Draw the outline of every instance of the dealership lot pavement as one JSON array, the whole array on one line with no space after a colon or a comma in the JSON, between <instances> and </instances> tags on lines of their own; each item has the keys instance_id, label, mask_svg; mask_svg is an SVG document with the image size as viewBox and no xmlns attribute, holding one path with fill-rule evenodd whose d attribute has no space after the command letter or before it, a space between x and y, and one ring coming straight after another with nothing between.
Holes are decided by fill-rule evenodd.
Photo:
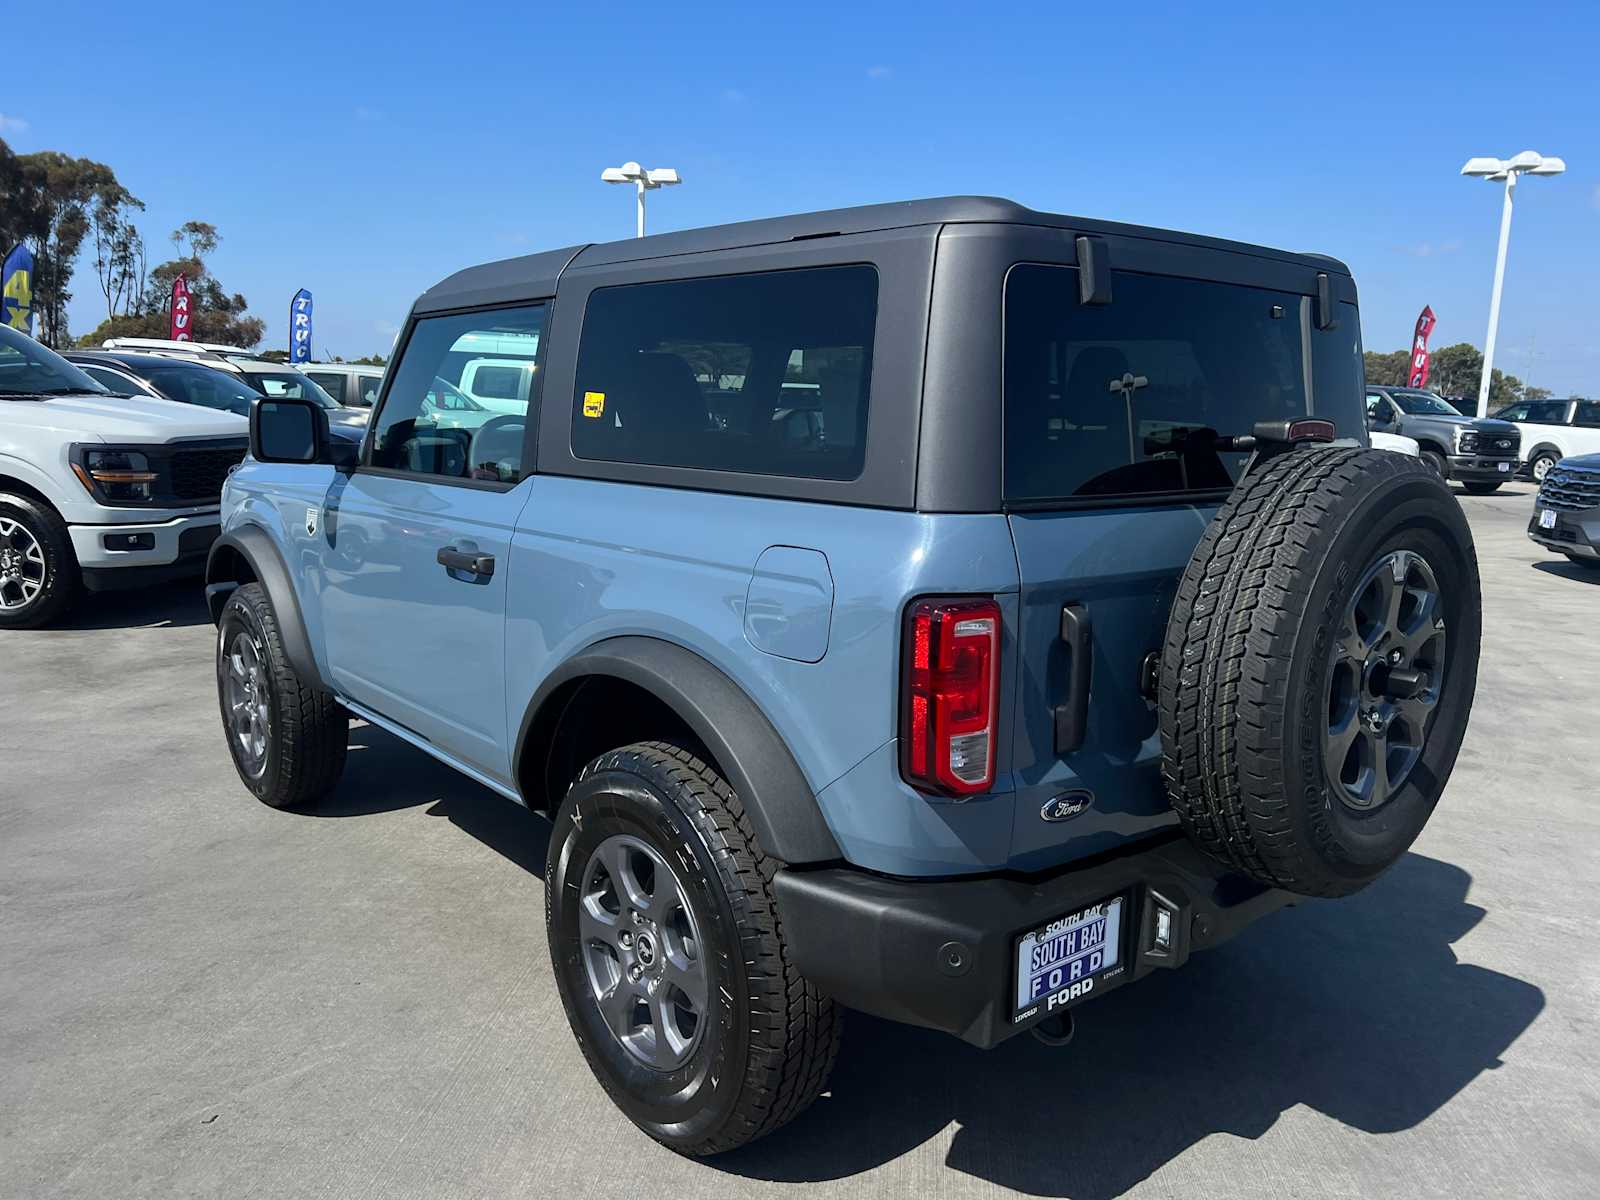
<instances>
[{"instance_id":1,"label":"dealership lot pavement","mask_svg":"<svg viewBox=\"0 0 1600 1200\"><path fill-rule=\"evenodd\" d=\"M220 735L212 674L212 633L194 585L91 600L67 630L0 635L0 1197L755 1196L804 1189L807 1195L1297 1197L1594 1196L1600 1164L1600 947L1590 914L1600 887L1600 583L1525 540L1532 488L1520 484L1488 498L1461 495L1477 537L1485 594L1485 642L1477 705L1461 762L1432 825L1385 880L1352 900L1291 908L1188 966L1081 1009L1077 1043L1052 1051L1025 1037L986 1054L944 1037L852 1016L831 1094L779 1135L709 1164L681 1160L637 1133L606 1101L569 1036L548 968L541 915L545 823L376 731L358 726L342 789L316 814L274 813L237 783Z\"/></svg>"}]
</instances>

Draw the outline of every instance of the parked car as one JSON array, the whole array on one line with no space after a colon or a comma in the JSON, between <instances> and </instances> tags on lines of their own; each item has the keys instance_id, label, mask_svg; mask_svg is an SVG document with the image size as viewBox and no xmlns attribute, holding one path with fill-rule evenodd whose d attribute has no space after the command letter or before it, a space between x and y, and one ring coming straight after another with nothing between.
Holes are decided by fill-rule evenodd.
<instances>
[{"instance_id":1,"label":"parked car","mask_svg":"<svg viewBox=\"0 0 1600 1200\"><path fill-rule=\"evenodd\" d=\"M298 365L298 369L343 406L370 409L375 404L384 376L384 367L361 364L343 363L306 363Z\"/></svg>"},{"instance_id":2,"label":"parked car","mask_svg":"<svg viewBox=\"0 0 1600 1200\"><path fill-rule=\"evenodd\" d=\"M114 395L165 399L230 412L246 417L261 394L244 382L242 373L218 369L183 357L113 351L69 351L64 356ZM358 442L365 432L365 422L339 421L330 421L330 431L334 436Z\"/></svg>"},{"instance_id":3,"label":"parked car","mask_svg":"<svg viewBox=\"0 0 1600 1200\"><path fill-rule=\"evenodd\" d=\"M1600 401L1575 398L1518 402L1500 409L1494 414L1497 418L1515 423L1520 428L1522 439L1522 461L1528 474L1537 482L1542 483L1548 471L1565 457L1600 453Z\"/></svg>"},{"instance_id":4,"label":"parked car","mask_svg":"<svg viewBox=\"0 0 1600 1200\"><path fill-rule=\"evenodd\" d=\"M73 364L18 331L0 325L0 629L37 628L64 614L83 588L102 590L201 573L219 528L219 499L225 477L246 453L247 421L234 414L142 396L114 396Z\"/></svg>"},{"instance_id":5,"label":"parked car","mask_svg":"<svg viewBox=\"0 0 1600 1200\"><path fill-rule=\"evenodd\" d=\"M342 435L350 440L359 440L369 415L368 410L343 406L303 373L285 364L259 358L238 348L205 343L136 338L112 338L102 344L105 350L142 352L152 355L200 363L213 369L232 373L260 395L306 398L325 410L331 425L345 427Z\"/></svg>"},{"instance_id":6,"label":"parked car","mask_svg":"<svg viewBox=\"0 0 1600 1200\"><path fill-rule=\"evenodd\" d=\"M1546 472L1542 478L1528 532L1530 538L1550 551L1564 555L1573 562L1590 569L1600 569L1600 453L1565 457Z\"/></svg>"},{"instance_id":7,"label":"parked car","mask_svg":"<svg viewBox=\"0 0 1600 1200\"><path fill-rule=\"evenodd\" d=\"M1298 895L1347 896L1382 874L1420 832L1451 773L1472 704L1480 628L1478 577L1466 517L1441 478L1418 459L1366 449L1355 282L1337 260L959 198L847 209L563 250L462 270L416 301L360 454L325 439L322 410L278 396L257 404L251 460L230 478L207 576L224 736L243 784L269 806L311 804L337 786L356 715L553 820L544 877L550 961L569 1022L598 1081L641 1129L684 1154L727 1151L788 1121L826 1087L845 1006L990 1046L1026 1030L1064 1042L1076 1007L1218 944ZM528 407L453 430L426 411L437 380L460 382L465 340L538 341Z\"/></svg>"},{"instance_id":8,"label":"parked car","mask_svg":"<svg viewBox=\"0 0 1600 1200\"><path fill-rule=\"evenodd\" d=\"M1511 478L1519 461L1520 435L1515 426L1506 421L1465 417L1439 395L1418 389L1368 385L1366 399L1368 430L1409 436L1419 443L1421 458L1444 478L1459 481L1472 494L1490 494Z\"/></svg>"}]
</instances>

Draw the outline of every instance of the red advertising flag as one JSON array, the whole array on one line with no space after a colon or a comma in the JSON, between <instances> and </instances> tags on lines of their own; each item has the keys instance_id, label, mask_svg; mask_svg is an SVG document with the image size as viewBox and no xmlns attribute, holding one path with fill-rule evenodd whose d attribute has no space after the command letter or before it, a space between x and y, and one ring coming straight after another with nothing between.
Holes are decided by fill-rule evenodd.
<instances>
[{"instance_id":1,"label":"red advertising flag","mask_svg":"<svg viewBox=\"0 0 1600 1200\"><path fill-rule=\"evenodd\" d=\"M191 298L185 275L180 273L174 281L172 289L169 328L169 339L176 341L192 340L191 319Z\"/></svg>"},{"instance_id":2,"label":"red advertising flag","mask_svg":"<svg viewBox=\"0 0 1600 1200\"><path fill-rule=\"evenodd\" d=\"M1410 365L1409 386L1415 388L1424 388L1427 383L1430 363L1427 342L1435 323L1435 317L1430 307L1425 306L1418 318L1415 326Z\"/></svg>"}]
</instances>

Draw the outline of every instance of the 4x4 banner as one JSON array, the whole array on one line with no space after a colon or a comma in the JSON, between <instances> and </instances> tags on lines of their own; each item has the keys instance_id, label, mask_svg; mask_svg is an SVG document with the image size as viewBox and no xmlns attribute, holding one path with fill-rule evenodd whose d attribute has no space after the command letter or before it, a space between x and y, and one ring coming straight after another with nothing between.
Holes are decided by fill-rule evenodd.
<instances>
[{"instance_id":1,"label":"4x4 banner","mask_svg":"<svg viewBox=\"0 0 1600 1200\"><path fill-rule=\"evenodd\" d=\"M306 363L311 362L313 298L309 290L302 288L295 293L291 303L289 359L290 363Z\"/></svg>"},{"instance_id":2,"label":"4x4 banner","mask_svg":"<svg viewBox=\"0 0 1600 1200\"><path fill-rule=\"evenodd\" d=\"M1430 361L1427 343L1436 320L1430 306L1425 306L1418 318L1415 327L1412 347L1408 385L1413 388L1421 388L1426 386L1428 378Z\"/></svg>"},{"instance_id":3,"label":"4x4 banner","mask_svg":"<svg viewBox=\"0 0 1600 1200\"><path fill-rule=\"evenodd\" d=\"M169 327L169 339L175 341L192 340L192 326L191 297L185 274L180 273L173 282L170 310Z\"/></svg>"},{"instance_id":4,"label":"4x4 banner","mask_svg":"<svg viewBox=\"0 0 1600 1200\"><path fill-rule=\"evenodd\" d=\"M32 336L33 311L32 306L31 281L34 267L34 256L25 244L19 243L6 257L0 271L0 315L0 323Z\"/></svg>"}]
</instances>

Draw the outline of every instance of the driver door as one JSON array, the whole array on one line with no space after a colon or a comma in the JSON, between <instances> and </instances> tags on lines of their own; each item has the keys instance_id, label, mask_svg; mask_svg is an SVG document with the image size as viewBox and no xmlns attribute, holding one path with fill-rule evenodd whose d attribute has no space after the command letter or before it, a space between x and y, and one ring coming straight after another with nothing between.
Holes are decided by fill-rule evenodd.
<instances>
[{"instance_id":1,"label":"driver door","mask_svg":"<svg viewBox=\"0 0 1600 1200\"><path fill-rule=\"evenodd\" d=\"M322 603L327 658L334 685L350 700L420 735L458 760L504 782L511 776L504 688L504 636L511 536L531 492L528 402L513 412L441 410L439 381L454 386L468 357L457 348L465 341L488 334L517 333L536 348L547 306L526 303L507 308L420 318L413 327L363 446L362 465L329 495L325 510Z\"/></svg>"}]
</instances>

